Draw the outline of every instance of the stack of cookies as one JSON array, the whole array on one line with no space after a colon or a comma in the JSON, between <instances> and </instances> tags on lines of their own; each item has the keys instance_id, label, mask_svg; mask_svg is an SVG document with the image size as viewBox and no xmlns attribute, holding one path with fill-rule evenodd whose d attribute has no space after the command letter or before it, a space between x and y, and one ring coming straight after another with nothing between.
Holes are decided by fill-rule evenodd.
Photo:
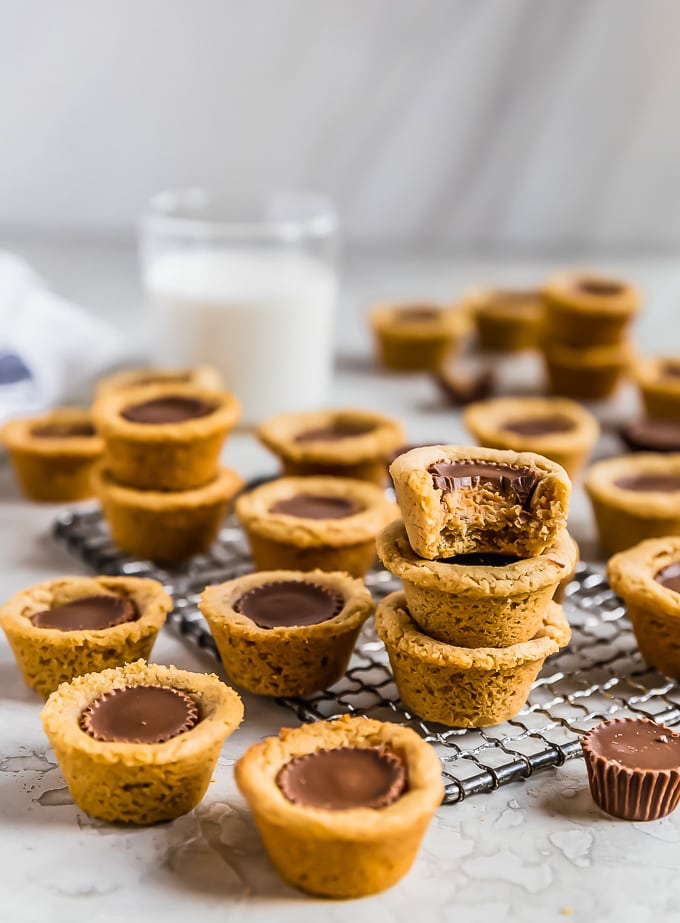
<instances>
[{"instance_id":1,"label":"stack of cookies","mask_svg":"<svg viewBox=\"0 0 680 923\"><path fill-rule=\"evenodd\" d=\"M577 560L577 547L565 529L571 485L564 468L538 454L443 445L414 449L398 457L390 468L403 518L384 529L377 539L378 553L386 568L402 580L403 592L393 593L378 606L376 628L386 646L399 692L406 706L421 718L452 726L489 726L509 719L521 709L546 657L569 643L570 629L561 607L553 600L556 590L571 577Z\"/></svg>"},{"instance_id":2,"label":"stack of cookies","mask_svg":"<svg viewBox=\"0 0 680 923\"><path fill-rule=\"evenodd\" d=\"M93 412L96 428L104 442L104 461L97 478L97 491L114 540L121 550L129 554L154 560L177 561L207 550L217 534L230 500L242 485L242 479L230 469L220 467L219 459L224 439L238 420L239 404L232 395L187 382L166 381L107 390L96 401Z\"/></svg>"},{"instance_id":3,"label":"stack of cookies","mask_svg":"<svg viewBox=\"0 0 680 923\"><path fill-rule=\"evenodd\" d=\"M557 274L548 279L542 291L545 311L542 348L551 390L557 394L578 399L595 400L607 398L612 394L632 363L633 354L627 333L628 327L640 307L640 294L634 287L623 281L571 272Z\"/></svg>"}]
</instances>

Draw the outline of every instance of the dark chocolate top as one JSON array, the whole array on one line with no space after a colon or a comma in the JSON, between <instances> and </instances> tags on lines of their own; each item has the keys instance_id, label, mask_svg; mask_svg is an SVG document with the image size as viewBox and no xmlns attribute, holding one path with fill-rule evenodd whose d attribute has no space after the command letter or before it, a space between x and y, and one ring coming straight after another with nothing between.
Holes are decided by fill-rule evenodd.
<instances>
[{"instance_id":1,"label":"dark chocolate top","mask_svg":"<svg viewBox=\"0 0 680 923\"><path fill-rule=\"evenodd\" d=\"M541 416L510 420L502 424L501 430L524 436L541 436L565 433L573 430L575 425L573 421L565 416L557 413Z\"/></svg>"},{"instance_id":2,"label":"dark chocolate top","mask_svg":"<svg viewBox=\"0 0 680 923\"><path fill-rule=\"evenodd\" d=\"M427 305L409 305L395 308L393 318L398 323L416 323L425 322L427 323L438 320L442 314L442 309Z\"/></svg>"},{"instance_id":3,"label":"dark chocolate top","mask_svg":"<svg viewBox=\"0 0 680 923\"><path fill-rule=\"evenodd\" d=\"M626 445L633 450L644 451L669 452L680 452L680 422L665 421L648 419L643 419L629 424L621 430L621 436Z\"/></svg>"},{"instance_id":4,"label":"dark chocolate top","mask_svg":"<svg viewBox=\"0 0 680 923\"><path fill-rule=\"evenodd\" d=\"M509 554L477 552L478 553L471 553L455 555L447 558L439 559L440 563L452 564L469 567L475 567L479 566L490 567L505 567L516 563L522 560L520 557Z\"/></svg>"},{"instance_id":5,"label":"dark chocolate top","mask_svg":"<svg viewBox=\"0 0 680 923\"><path fill-rule=\"evenodd\" d=\"M366 421L336 420L329 425L305 430L296 435L294 440L297 444L315 441L330 442L340 441L349 438L364 435L375 430L375 424Z\"/></svg>"},{"instance_id":6,"label":"dark chocolate top","mask_svg":"<svg viewBox=\"0 0 680 923\"><path fill-rule=\"evenodd\" d=\"M102 630L121 624L137 620L139 616L135 606L130 600L119 596L101 594L81 598L37 613L30 618L35 627L57 629L61 631L88 630Z\"/></svg>"},{"instance_id":7,"label":"dark chocolate top","mask_svg":"<svg viewBox=\"0 0 680 923\"><path fill-rule=\"evenodd\" d=\"M662 569L656 574L654 579L663 586L677 593L680 593L680 562L675 562Z\"/></svg>"},{"instance_id":8,"label":"dark chocolate top","mask_svg":"<svg viewBox=\"0 0 680 923\"><path fill-rule=\"evenodd\" d=\"M349 810L355 808L383 808L393 803L405 792L407 784L406 768L403 760L394 753L378 747L363 748L350 746L318 751L294 758L282 767L277 776L277 784L287 799L295 804L305 807L330 810Z\"/></svg>"},{"instance_id":9,"label":"dark chocolate top","mask_svg":"<svg viewBox=\"0 0 680 923\"><path fill-rule=\"evenodd\" d=\"M593 729L587 737L587 744L592 752L624 767L634 770L647 770L680 769L680 735L659 724L646 720L633 718L606 722Z\"/></svg>"},{"instance_id":10,"label":"dark chocolate top","mask_svg":"<svg viewBox=\"0 0 680 923\"><path fill-rule=\"evenodd\" d=\"M66 421L40 424L34 427L31 431L32 436L40 438L54 439L84 437L91 437L96 435L96 431L93 425L87 422L64 422Z\"/></svg>"},{"instance_id":11,"label":"dark chocolate top","mask_svg":"<svg viewBox=\"0 0 680 923\"><path fill-rule=\"evenodd\" d=\"M275 582L258 586L250 590L234 603L234 609L249 618L260 627L267 629L278 627L306 626L320 623L335 617L343 608L344 598L341 594L325 587L299 580Z\"/></svg>"},{"instance_id":12,"label":"dark chocolate top","mask_svg":"<svg viewBox=\"0 0 680 923\"><path fill-rule=\"evenodd\" d=\"M162 743L194 727L200 721L196 704L187 694L170 687L143 684L114 689L92 702L83 712L81 718L81 728L90 736L98 740L148 744Z\"/></svg>"},{"instance_id":13,"label":"dark chocolate top","mask_svg":"<svg viewBox=\"0 0 680 923\"><path fill-rule=\"evenodd\" d=\"M620 488L636 492L674 492L680 490L680 474L648 473L650 474L638 474L621 477L614 481L615 485Z\"/></svg>"},{"instance_id":14,"label":"dark chocolate top","mask_svg":"<svg viewBox=\"0 0 680 923\"><path fill-rule=\"evenodd\" d=\"M624 288L621 283L613 280L585 277L577 281L575 287L580 291L586 294L604 297L610 297L620 295Z\"/></svg>"},{"instance_id":15,"label":"dark chocolate top","mask_svg":"<svg viewBox=\"0 0 680 923\"><path fill-rule=\"evenodd\" d=\"M492 462L466 460L439 461L430 465L428 471L432 474L434 486L448 493L461 488L485 485L503 494L515 498L516 503L526 508L528 507L536 487L543 476L537 471L528 467L518 467Z\"/></svg>"},{"instance_id":16,"label":"dark chocolate top","mask_svg":"<svg viewBox=\"0 0 680 923\"><path fill-rule=\"evenodd\" d=\"M129 422L152 425L179 423L204 417L214 412L216 408L215 405L201 399L182 396L167 396L146 401L125 407L121 412L121 416Z\"/></svg>"},{"instance_id":17,"label":"dark chocolate top","mask_svg":"<svg viewBox=\"0 0 680 923\"><path fill-rule=\"evenodd\" d=\"M364 505L352 497L329 496L306 494L299 494L292 497L275 502L268 510L273 513L281 513L299 518L315 519L316 520L345 518L357 514L365 509Z\"/></svg>"}]
</instances>

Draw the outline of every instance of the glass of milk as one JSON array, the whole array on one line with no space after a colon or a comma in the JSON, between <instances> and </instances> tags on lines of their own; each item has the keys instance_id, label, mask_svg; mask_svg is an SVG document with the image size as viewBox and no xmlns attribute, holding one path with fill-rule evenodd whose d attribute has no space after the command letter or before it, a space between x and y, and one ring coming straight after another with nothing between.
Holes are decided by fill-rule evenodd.
<instances>
[{"instance_id":1,"label":"glass of milk","mask_svg":"<svg viewBox=\"0 0 680 923\"><path fill-rule=\"evenodd\" d=\"M282 193L258 201L242 202L213 195L201 188L163 192L153 199L141 223L140 246L143 281L150 309L153 361L159 365L184 366L207 363L216 367L224 377L225 385L241 402L243 423L255 424L272 414L323 407L332 375L334 317L338 286L337 262L338 220L331 203L323 197L309 193Z\"/></svg>"}]
</instances>

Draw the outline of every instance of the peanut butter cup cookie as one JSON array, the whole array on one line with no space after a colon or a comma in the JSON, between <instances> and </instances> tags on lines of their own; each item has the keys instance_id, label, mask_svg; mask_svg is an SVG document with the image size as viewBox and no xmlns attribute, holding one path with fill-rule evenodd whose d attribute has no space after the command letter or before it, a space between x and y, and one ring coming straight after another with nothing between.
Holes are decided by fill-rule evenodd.
<instances>
[{"instance_id":1,"label":"peanut butter cup cookie","mask_svg":"<svg viewBox=\"0 0 680 923\"><path fill-rule=\"evenodd\" d=\"M344 716L331 722L319 722L294 729L283 729L277 737L268 738L250 748L235 766L236 783L249 804L270 860L284 880L304 891L325 897L350 898L375 893L392 886L410 870L423 835L444 794L440 763L433 748L411 729L365 718Z\"/></svg>"},{"instance_id":2,"label":"peanut butter cup cookie","mask_svg":"<svg viewBox=\"0 0 680 923\"><path fill-rule=\"evenodd\" d=\"M648 538L680 535L680 454L639 453L599 461L589 469L584 485L592 504L602 548L609 554L622 551Z\"/></svg>"},{"instance_id":3,"label":"peanut butter cup cookie","mask_svg":"<svg viewBox=\"0 0 680 923\"><path fill-rule=\"evenodd\" d=\"M603 400L613 395L624 378L629 372L633 358L633 352L629 342L622 342L617 344L587 347L564 345L560 343L544 343L542 349L550 391L555 394L579 400Z\"/></svg>"},{"instance_id":4,"label":"peanut butter cup cookie","mask_svg":"<svg viewBox=\"0 0 680 923\"><path fill-rule=\"evenodd\" d=\"M99 471L97 478L97 491L110 532L118 548L127 554L156 561L180 561L208 550L215 539L233 498L243 485L243 479L231 469L223 468L209 484L189 490L175 491L138 490L115 483L108 471Z\"/></svg>"},{"instance_id":5,"label":"peanut butter cup cookie","mask_svg":"<svg viewBox=\"0 0 680 923\"><path fill-rule=\"evenodd\" d=\"M280 458L286 476L325 475L351 477L383 485L386 481L384 458L404 442L405 436L401 425L398 421L380 414L363 410L343 409L279 415L262 423L257 432L259 440Z\"/></svg>"},{"instance_id":6,"label":"peanut butter cup cookie","mask_svg":"<svg viewBox=\"0 0 680 923\"><path fill-rule=\"evenodd\" d=\"M362 582L343 573L309 572L278 570L250 574L216 586L208 586L201 597L200 608L209 625L226 671L235 683L253 693L274 696L298 696L325 689L344 675L360 629L373 610L372 597Z\"/></svg>"},{"instance_id":7,"label":"peanut butter cup cookie","mask_svg":"<svg viewBox=\"0 0 680 923\"><path fill-rule=\"evenodd\" d=\"M623 599L634 630L639 649L646 662L675 679L680 679L680 536L649 539L613 556L608 562L607 575L612 588Z\"/></svg>"},{"instance_id":8,"label":"peanut butter cup cookie","mask_svg":"<svg viewBox=\"0 0 680 923\"><path fill-rule=\"evenodd\" d=\"M537 290L478 288L467 293L464 303L473 313L475 319L479 344L483 350L513 352L538 346L542 327L544 309L541 293Z\"/></svg>"},{"instance_id":9,"label":"peanut butter cup cookie","mask_svg":"<svg viewBox=\"0 0 680 923\"><path fill-rule=\"evenodd\" d=\"M566 523L571 484L565 471L554 462L534 453L519 453L485 448L440 445L412 450L398 457L390 467L398 500L411 546L419 556L430 559L480 552L508 553L522 557L538 555L553 542Z\"/></svg>"},{"instance_id":10,"label":"peanut butter cup cookie","mask_svg":"<svg viewBox=\"0 0 680 923\"><path fill-rule=\"evenodd\" d=\"M94 428L90 411L78 408L58 408L38 417L15 419L4 425L1 435L22 492L30 499L39 501L66 502L86 499L94 495L93 472L103 453L104 445Z\"/></svg>"},{"instance_id":11,"label":"peanut butter cup cookie","mask_svg":"<svg viewBox=\"0 0 680 923\"><path fill-rule=\"evenodd\" d=\"M476 441L481 445L503 450L538 453L551 459L563 467L572 478L583 467L597 440L599 433L599 425L595 417L577 403L566 399L529 397L510 397L484 401L470 405L464 412L463 419L467 428Z\"/></svg>"},{"instance_id":12,"label":"peanut butter cup cookie","mask_svg":"<svg viewBox=\"0 0 680 923\"><path fill-rule=\"evenodd\" d=\"M62 683L70 681L74 676L121 665L129 661L149 656L156 637L172 607L172 599L158 582L150 579L129 577L63 577L20 591L0 607L0 625L6 635L26 684L45 698Z\"/></svg>"},{"instance_id":13,"label":"peanut butter cup cookie","mask_svg":"<svg viewBox=\"0 0 680 923\"><path fill-rule=\"evenodd\" d=\"M377 537L378 555L386 568L401 580L411 617L423 633L444 642L462 647L503 647L527 641L542 628L546 608L562 581L573 572L577 559L577 546L565 530L538 556L523 559L511 554L478 553L464 554L437 560L426 560L415 554L411 548L403 523L398 520L387 526Z\"/></svg>"},{"instance_id":14,"label":"peanut butter cup cookie","mask_svg":"<svg viewBox=\"0 0 680 923\"><path fill-rule=\"evenodd\" d=\"M483 727L500 723L514 717L524 705L532 685L547 658L569 642L570 629L561 607L555 603L549 603L544 615L542 626L531 640L506 647L459 647L441 642L421 632L409 613L404 593L392 593L379 603L375 617L376 631L385 644L400 697L409 710L423 719L457 727Z\"/></svg>"},{"instance_id":15,"label":"peanut butter cup cookie","mask_svg":"<svg viewBox=\"0 0 680 923\"><path fill-rule=\"evenodd\" d=\"M662 420L680 423L680 356L673 357L667 356L651 359L647 359L636 362L633 369L634 377L639 388L646 412L649 417L656 420Z\"/></svg>"},{"instance_id":16,"label":"peanut butter cup cookie","mask_svg":"<svg viewBox=\"0 0 680 923\"><path fill-rule=\"evenodd\" d=\"M354 479L326 477L290 477L269 482L240 496L235 505L236 514L246 533L256 566L261 570L304 570L345 571L355 577L361 577L368 571L375 557L375 536L388 522L398 516L398 510L377 486Z\"/></svg>"},{"instance_id":17,"label":"peanut butter cup cookie","mask_svg":"<svg viewBox=\"0 0 680 923\"><path fill-rule=\"evenodd\" d=\"M637 289L627 282L590 273L570 271L558 273L549 278L541 291L546 305L545 320L545 339L552 342L578 347L588 347L617 344L623 340L626 327L638 312L641 302L641 296Z\"/></svg>"},{"instance_id":18,"label":"peanut butter cup cookie","mask_svg":"<svg viewBox=\"0 0 680 923\"><path fill-rule=\"evenodd\" d=\"M224 741L239 725L244 711L238 694L213 675L192 673L139 660L126 666L80 676L52 693L41 713L43 725L75 803L89 815L109 822L147 824L170 820L192 810L205 794Z\"/></svg>"},{"instance_id":19,"label":"peanut butter cup cookie","mask_svg":"<svg viewBox=\"0 0 680 923\"><path fill-rule=\"evenodd\" d=\"M428 302L407 303L379 305L370 312L370 323L374 333L377 354L382 365L394 371L434 371L442 364L450 353L457 348L470 330L469 312L457 307L448 307Z\"/></svg>"},{"instance_id":20,"label":"peanut butter cup cookie","mask_svg":"<svg viewBox=\"0 0 680 923\"><path fill-rule=\"evenodd\" d=\"M106 444L106 467L116 482L133 488L151 490L187 490L207 484L217 476L221 449L226 436L236 423L239 413L238 401L231 395L177 382L147 385L111 392L98 399L93 408L94 421Z\"/></svg>"},{"instance_id":21,"label":"peanut butter cup cookie","mask_svg":"<svg viewBox=\"0 0 680 923\"><path fill-rule=\"evenodd\" d=\"M125 369L105 378L99 380L96 387L96 397L99 398L109 393L127 388L153 384L187 384L214 391L221 391L224 386L222 378L218 371L210 365L200 365L188 368L145 367L132 369Z\"/></svg>"}]
</instances>

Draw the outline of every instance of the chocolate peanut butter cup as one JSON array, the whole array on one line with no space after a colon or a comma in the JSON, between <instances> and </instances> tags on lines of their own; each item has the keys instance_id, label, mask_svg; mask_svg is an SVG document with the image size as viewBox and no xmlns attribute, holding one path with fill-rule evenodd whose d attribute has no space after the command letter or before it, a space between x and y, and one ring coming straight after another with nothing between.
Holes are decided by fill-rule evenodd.
<instances>
[{"instance_id":1,"label":"chocolate peanut butter cup","mask_svg":"<svg viewBox=\"0 0 680 923\"><path fill-rule=\"evenodd\" d=\"M359 808L380 809L392 804L404 793L407 784L405 765L400 757L382 748L374 747L338 747L331 749L322 749L294 758L284 765L276 777L277 784L288 800L298 805L325 810L341 811Z\"/></svg>"},{"instance_id":2,"label":"chocolate peanut butter cup","mask_svg":"<svg viewBox=\"0 0 680 923\"><path fill-rule=\"evenodd\" d=\"M75 803L91 816L114 823L150 824L173 819L195 808L208 788L224 741L242 721L243 708L239 695L214 675L198 674L139 660L121 667L88 674L61 685L49 698L41 714L45 731Z\"/></svg>"},{"instance_id":3,"label":"chocolate peanut butter cup","mask_svg":"<svg viewBox=\"0 0 680 923\"><path fill-rule=\"evenodd\" d=\"M130 599L108 594L83 597L39 612L30 617L35 627L56 629L62 631L87 630L101 630L135 620L139 617L136 608Z\"/></svg>"},{"instance_id":4,"label":"chocolate peanut butter cup","mask_svg":"<svg viewBox=\"0 0 680 923\"><path fill-rule=\"evenodd\" d=\"M479 444L497 449L521 452L533 452L549 458L563 467L572 478L583 467L597 440L599 433L599 426L594 416L576 402L561 398L516 397L489 400L469 405L464 414L465 426Z\"/></svg>"},{"instance_id":5,"label":"chocolate peanut butter cup","mask_svg":"<svg viewBox=\"0 0 680 923\"><path fill-rule=\"evenodd\" d=\"M639 718L618 718L601 723L581 738L581 744L586 764L592 796L598 806L613 816L634 821L656 820L672 812L680 801L680 734L650 720Z\"/></svg>"},{"instance_id":6,"label":"chocolate peanut butter cup","mask_svg":"<svg viewBox=\"0 0 680 923\"><path fill-rule=\"evenodd\" d=\"M219 585L207 587L201 597L200 608L209 625L226 671L236 684L257 694L277 696L305 695L329 687L344 675L361 626L374 610L371 595L360 580L352 579L347 573L333 573L278 570L247 575Z\"/></svg>"},{"instance_id":7,"label":"chocolate peanut butter cup","mask_svg":"<svg viewBox=\"0 0 680 923\"><path fill-rule=\"evenodd\" d=\"M258 427L257 434L260 441L280 459L285 475L296 476L324 475L355 478L383 486L385 482L384 457L404 442L404 432L399 422L382 414L356 409L339 409L280 415L267 420Z\"/></svg>"},{"instance_id":8,"label":"chocolate peanut butter cup","mask_svg":"<svg viewBox=\"0 0 680 923\"><path fill-rule=\"evenodd\" d=\"M167 382L137 386L106 392L96 400L93 410L95 423L106 444L106 467L113 481L119 485L139 490L158 491L185 491L204 486L215 480L219 472L219 458L224 440L236 423L239 415L238 401L233 395L175 382Z\"/></svg>"},{"instance_id":9,"label":"chocolate peanut butter cup","mask_svg":"<svg viewBox=\"0 0 680 923\"><path fill-rule=\"evenodd\" d=\"M439 445L413 450L397 458L390 467L398 500L411 546L417 555L430 560L477 552L509 553L532 558L552 542L565 525L571 486L566 473L559 465L535 453L520 453L483 448Z\"/></svg>"},{"instance_id":10,"label":"chocolate peanut butter cup","mask_svg":"<svg viewBox=\"0 0 680 923\"><path fill-rule=\"evenodd\" d=\"M158 633L172 607L172 599L157 581L145 578L103 577L65 577L43 583L17 593L0 607L0 624L6 635L26 684L44 697L64 683L79 675L121 665L141 657L148 658Z\"/></svg>"},{"instance_id":11,"label":"chocolate peanut butter cup","mask_svg":"<svg viewBox=\"0 0 680 923\"><path fill-rule=\"evenodd\" d=\"M270 860L284 880L308 893L335 898L352 898L381 891L396 883L410 868L423 835L443 795L441 766L434 749L412 730L392 723L345 716L333 721L318 722L293 729L282 729L279 735L253 745L235 765L236 783L249 804Z\"/></svg>"},{"instance_id":12,"label":"chocolate peanut butter cup","mask_svg":"<svg viewBox=\"0 0 680 923\"><path fill-rule=\"evenodd\" d=\"M80 724L83 731L96 740L146 744L161 743L189 730L199 722L199 714L195 702L183 692L171 687L141 684L116 688L91 702L81 715Z\"/></svg>"},{"instance_id":13,"label":"chocolate peanut butter cup","mask_svg":"<svg viewBox=\"0 0 680 923\"><path fill-rule=\"evenodd\" d=\"M247 535L254 561L259 570L273 569L345 571L353 576L362 577L370 568L375 556L375 535L386 523L398 515L396 508L377 486L354 478L311 477L283 478L266 483L240 496L235 503L236 514Z\"/></svg>"},{"instance_id":14,"label":"chocolate peanut butter cup","mask_svg":"<svg viewBox=\"0 0 680 923\"><path fill-rule=\"evenodd\" d=\"M680 679L680 537L667 536L643 541L613 556L607 564L607 574L611 587L624 601L641 655L647 663L669 677Z\"/></svg>"},{"instance_id":15,"label":"chocolate peanut butter cup","mask_svg":"<svg viewBox=\"0 0 680 923\"><path fill-rule=\"evenodd\" d=\"M611 554L622 551L650 538L680 535L680 453L635 453L597 462L589 469L584 485L593 506L601 546L606 553Z\"/></svg>"},{"instance_id":16,"label":"chocolate peanut butter cup","mask_svg":"<svg viewBox=\"0 0 680 923\"><path fill-rule=\"evenodd\" d=\"M39 417L14 419L4 425L1 436L23 495L33 500L55 502L79 501L94 496L94 472L103 455L104 443L94 428L89 410L74 408L59 408Z\"/></svg>"},{"instance_id":17,"label":"chocolate peanut butter cup","mask_svg":"<svg viewBox=\"0 0 680 923\"><path fill-rule=\"evenodd\" d=\"M214 412L217 406L203 399L170 394L162 397L136 403L124 407L121 411L121 416L129 422L147 425L154 425L180 423L192 420L200 419Z\"/></svg>"},{"instance_id":18,"label":"chocolate peanut butter cup","mask_svg":"<svg viewBox=\"0 0 680 923\"><path fill-rule=\"evenodd\" d=\"M99 380L96 387L96 397L99 398L109 393L144 385L173 384L187 384L213 391L221 391L224 387L223 379L217 370L211 366L201 365L187 368L149 367L127 369L123 370Z\"/></svg>"},{"instance_id":19,"label":"chocolate peanut butter cup","mask_svg":"<svg viewBox=\"0 0 680 923\"><path fill-rule=\"evenodd\" d=\"M293 627L318 624L334 617L340 612L344 604L344 596L332 588L324 587L302 580L281 580L275 582L262 584L250 590L234 603L234 610L250 618L259 628Z\"/></svg>"},{"instance_id":20,"label":"chocolate peanut butter cup","mask_svg":"<svg viewBox=\"0 0 680 923\"><path fill-rule=\"evenodd\" d=\"M680 452L680 420L674 421L643 419L633 422L621 428L620 435L627 447L633 451L658 452Z\"/></svg>"},{"instance_id":21,"label":"chocolate peanut butter cup","mask_svg":"<svg viewBox=\"0 0 680 923\"><path fill-rule=\"evenodd\" d=\"M462 343L470 330L470 320L467 312L456 307L448 307L432 303L408 303L379 305L372 309L369 320L373 332L377 358L381 365L393 371L436 371Z\"/></svg>"}]
</instances>

